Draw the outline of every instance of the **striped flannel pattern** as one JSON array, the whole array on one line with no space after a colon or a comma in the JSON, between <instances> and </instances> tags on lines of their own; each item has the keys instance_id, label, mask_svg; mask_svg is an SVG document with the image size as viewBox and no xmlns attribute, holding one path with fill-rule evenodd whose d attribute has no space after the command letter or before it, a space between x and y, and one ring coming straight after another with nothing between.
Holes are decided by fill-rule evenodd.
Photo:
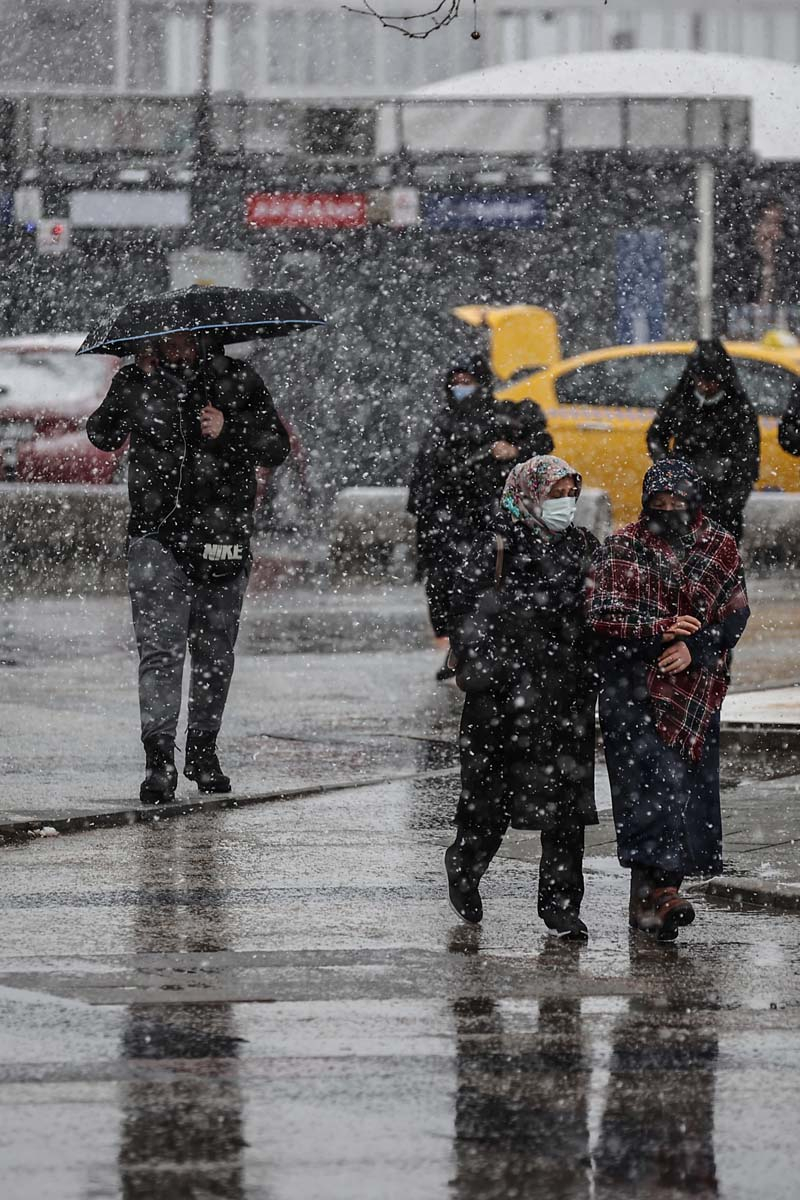
<instances>
[{"instance_id":1,"label":"striped flannel pattern","mask_svg":"<svg viewBox=\"0 0 800 1200\"><path fill-rule=\"evenodd\" d=\"M650 532L642 520L625 527L610 537L595 555L588 605L588 622L597 635L620 641L651 638L667 631L679 615L693 615L705 626L718 624L748 604L741 559L734 538L705 516L684 536L683 558L663 540ZM694 665L678 675L662 676L654 665L647 672L647 690L656 713L658 733L667 745L677 747L682 755L696 762L700 758L711 717L721 706L729 685L728 654L722 655L713 669Z\"/></svg>"}]
</instances>

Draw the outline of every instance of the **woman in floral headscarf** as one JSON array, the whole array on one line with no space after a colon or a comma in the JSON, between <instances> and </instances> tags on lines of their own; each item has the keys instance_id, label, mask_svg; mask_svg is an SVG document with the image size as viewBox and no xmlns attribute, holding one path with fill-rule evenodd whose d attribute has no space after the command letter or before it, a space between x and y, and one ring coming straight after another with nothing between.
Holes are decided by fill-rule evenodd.
<instances>
[{"instance_id":1,"label":"woman in floral headscarf","mask_svg":"<svg viewBox=\"0 0 800 1200\"><path fill-rule=\"evenodd\" d=\"M509 473L494 528L477 539L457 580L451 643L457 666L457 680L466 694L460 732L462 790L455 818L458 834L444 856L451 904L462 919L477 924L483 915L478 883L497 851L508 827L541 830L542 856L539 874L538 913L549 928L558 934L584 938L588 933L582 920L584 826L597 822L593 793L595 687L585 615L585 585L596 538L573 524L582 479L576 470L559 458L545 454L519 464Z\"/></svg>"}]
</instances>

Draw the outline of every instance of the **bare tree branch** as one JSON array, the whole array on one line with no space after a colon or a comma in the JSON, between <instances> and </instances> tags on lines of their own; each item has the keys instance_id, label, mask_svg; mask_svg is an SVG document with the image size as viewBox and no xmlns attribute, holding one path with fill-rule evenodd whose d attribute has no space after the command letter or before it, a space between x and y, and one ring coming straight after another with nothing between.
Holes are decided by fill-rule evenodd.
<instances>
[{"instance_id":1,"label":"bare tree branch","mask_svg":"<svg viewBox=\"0 0 800 1200\"><path fill-rule=\"evenodd\" d=\"M343 5L346 11L359 15L367 15L375 18L386 28L397 30L407 37L414 39L423 39L453 22L459 16L462 0L440 0L432 9L414 14L392 14L379 12L370 0L362 0L363 7L359 8ZM412 22L428 22L427 26L421 29L415 28Z\"/></svg>"}]
</instances>

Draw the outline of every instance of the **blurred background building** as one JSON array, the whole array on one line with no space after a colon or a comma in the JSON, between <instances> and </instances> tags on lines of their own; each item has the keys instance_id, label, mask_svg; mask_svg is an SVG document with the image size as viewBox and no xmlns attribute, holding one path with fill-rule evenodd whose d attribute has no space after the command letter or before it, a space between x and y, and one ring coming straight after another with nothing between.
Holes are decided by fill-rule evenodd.
<instances>
[{"instance_id":1,"label":"blurred background building","mask_svg":"<svg viewBox=\"0 0 800 1200\"><path fill-rule=\"evenodd\" d=\"M389 95L470 70L516 60L586 51L646 49L697 50L800 62L800 5L783 0L617 0L605 6L600 0L479 0L481 40L470 40L471 3L459 21L425 41L410 42L372 20L345 12L339 0L218 0L214 45L213 81L215 89L257 97L284 96ZM195 91L200 76L202 0L0 0L0 87L1 91L65 90L180 94ZM399 8L414 10L413 2Z\"/></svg>"},{"instance_id":2,"label":"blurred background building","mask_svg":"<svg viewBox=\"0 0 800 1200\"><path fill-rule=\"evenodd\" d=\"M800 335L800 153L795 132L800 93L800 2L766 0L479 0L480 40L471 39L472 0L463 0L463 17L425 41L413 41L342 8L341 0L216 0L210 105L199 97L205 0L0 0L0 334L86 329L114 303L200 279L292 288L331 319L328 331L312 340L269 343L261 352L266 375L325 485L403 482L452 355L478 349L483 335L451 316L456 305L533 303L555 313L566 355L622 341L692 338L699 329L695 277L700 225L695 193L699 170L714 170L713 224L715 329L750 337L778 323ZM375 0L386 9L422 11L431 0Z\"/></svg>"}]
</instances>

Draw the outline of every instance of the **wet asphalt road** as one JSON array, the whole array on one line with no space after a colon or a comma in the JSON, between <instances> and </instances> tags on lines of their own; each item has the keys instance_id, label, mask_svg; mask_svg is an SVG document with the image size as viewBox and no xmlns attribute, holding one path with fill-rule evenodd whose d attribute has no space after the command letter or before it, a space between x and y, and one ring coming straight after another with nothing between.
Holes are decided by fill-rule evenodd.
<instances>
[{"instance_id":1,"label":"wet asphalt road","mask_svg":"<svg viewBox=\"0 0 800 1200\"><path fill-rule=\"evenodd\" d=\"M0 994L0 1192L5 1200L502 1200L634 1200L722 1197L726 1200L796 1200L800 1170L800 917L699 904L699 918L677 947L658 947L626 931L625 882L610 856L589 858L586 912L593 938L585 949L546 938L533 910L535 867L524 861L519 834L484 885L486 920L479 931L457 924L443 898L441 858L455 786L451 778L427 779L52 841L2 851Z\"/></svg>"}]
</instances>

